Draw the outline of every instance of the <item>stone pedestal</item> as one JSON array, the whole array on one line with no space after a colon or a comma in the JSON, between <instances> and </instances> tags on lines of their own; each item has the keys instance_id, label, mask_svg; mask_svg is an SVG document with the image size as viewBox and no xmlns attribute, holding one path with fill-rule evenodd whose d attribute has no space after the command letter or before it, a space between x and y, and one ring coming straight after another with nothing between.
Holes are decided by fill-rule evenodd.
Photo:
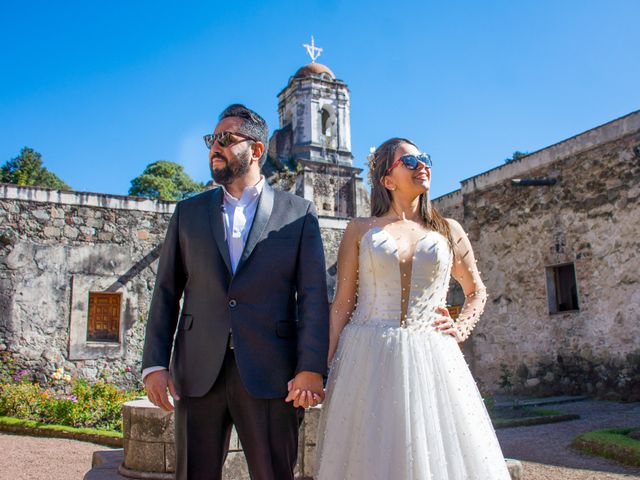
<instances>
[{"instance_id":1,"label":"stone pedestal","mask_svg":"<svg viewBox=\"0 0 640 480\"><path fill-rule=\"evenodd\" d=\"M174 413L165 412L154 405L146 398L127 402L123 406L124 448L124 460L119 469L120 474L132 478L155 479L164 479L169 480L174 478L175 466L174 433Z\"/></svg>"},{"instance_id":2,"label":"stone pedestal","mask_svg":"<svg viewBox=\"0 0 640 480\"><path fill-rule=\"evenodd\" d=\"M152 404L146 397L125 403L123 407L124 445L123 461L118 470L119 474L128 478L171 480L175 478L174 415L164 411ZM311 477L315 464L315 446L320 407L306 410L305 419L300 429L298 461L295 470L296 476L302 479ZM241 444L234 428L231 435L229 450L223 472L223 480L249 480L249 473Z\"/></svg>"}]
</instances>

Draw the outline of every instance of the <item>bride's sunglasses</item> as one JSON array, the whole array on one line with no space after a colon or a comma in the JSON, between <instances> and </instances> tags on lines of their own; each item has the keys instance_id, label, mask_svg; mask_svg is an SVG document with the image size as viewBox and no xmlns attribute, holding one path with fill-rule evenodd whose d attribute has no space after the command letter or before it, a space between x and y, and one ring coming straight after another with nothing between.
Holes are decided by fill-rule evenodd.
<instances>
[{"instance_id":1,"label":"bride's sunglasses","mask_svg":"<svg viewBox=\"0 0 640 480\"><path fill-rule=\"evenodd\" d=\"M416 170L421 163L427 168L432 168L432 161L430 155L425 153L421 153L417 155L408 154L402 156L391 165L387 170L384 175L385 176L389 175L392 170L402 162L406 168L410 170Z\"/></svg>"},{"instance_id":2,"label":"bride's sunglasses","mask_svg":"<svg viewBox=\"0 0 640 480\"><path fill-rule=\"evenodd\" d=\"M204 141L207 148L210 149L214 146L215 142L218 142L219 146L223 148L245 141L250 140L257 142L260 140L251 137L251 136L236 132L223 131L217 134L208 134L203 136ZM241 140L234 139L233 137L240 137Z\"/></svg>"}]
</instances>

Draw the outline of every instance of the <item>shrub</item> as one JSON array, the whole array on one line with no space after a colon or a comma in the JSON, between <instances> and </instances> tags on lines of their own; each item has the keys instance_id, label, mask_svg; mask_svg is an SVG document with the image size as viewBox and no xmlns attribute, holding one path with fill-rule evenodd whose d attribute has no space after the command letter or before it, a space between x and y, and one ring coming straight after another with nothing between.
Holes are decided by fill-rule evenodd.
<instances>
[{"instance_id":1,"label":"shrub","mask_svg":"<svg viewBox=\"0 0 640 480\"><path fill-rule=\"evenodd\" d=\"M92 383L82 379L73 379L60 368L53 373L45 384L33 383L33 375L25 370L16 370L10 355L3 355L0 371L0 415L50 424L54 424L82 428L90 428L122 432L122 404L141 395L143 392L121 390L111 383L102 380Z\"/></svg>"}]
</instances>

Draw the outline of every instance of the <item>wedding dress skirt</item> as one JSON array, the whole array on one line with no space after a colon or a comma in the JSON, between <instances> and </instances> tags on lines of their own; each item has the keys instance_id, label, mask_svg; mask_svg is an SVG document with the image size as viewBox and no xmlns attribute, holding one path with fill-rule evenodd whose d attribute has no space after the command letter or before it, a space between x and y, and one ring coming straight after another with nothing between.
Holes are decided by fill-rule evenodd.
<instances>
[{"instance_id":1,"label":"wedding dress skirt","mask_svg":"<svg viewBox=\"0 0 640 480\"><path fill-rule=\"evenodd\" d=\"M392 235L377 226L366 233L360 242L358 303L351 320L343 330L330 373L319 428L316 480L510 480L508 470L481 396L455 339L436 330L432 323L438 315L434 308L444 304L451 270L451 255L445 238L435 232L429 232L417 242L412 266L410 291L405 298L408 302L407 321L400 325L400 288L397 250Z\"/></svg>"}]
</instances>

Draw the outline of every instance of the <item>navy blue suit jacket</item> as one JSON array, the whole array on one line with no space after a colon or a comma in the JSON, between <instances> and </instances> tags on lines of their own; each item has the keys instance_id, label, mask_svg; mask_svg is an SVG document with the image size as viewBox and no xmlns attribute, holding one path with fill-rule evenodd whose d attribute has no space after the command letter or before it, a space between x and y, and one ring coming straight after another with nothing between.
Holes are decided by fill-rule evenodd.
<instances>
[{"instance_id":1,"label":"navy blue suit jacket","mask_svg":"<svg viewBox=\"0 0 640 480\"><path fill-rule=\"evenodd\" d=\"M208 191L178 203L170 222L160 258L158 272L147 324L142 367L169 366L180 395L201 397L208 392L218 376L226 351L230 330L233 335L234 350L240 375L247 390L256 398L277 398L287 396L287 382L299 371L310 371L325 375L327 368L329 318L324 255L317 217L312 203L297 196L276 190L265 184L259 200L255 216L236 273L232 274L221 209L223 196L220 188Z\"/></svg>"}]
</instances>

